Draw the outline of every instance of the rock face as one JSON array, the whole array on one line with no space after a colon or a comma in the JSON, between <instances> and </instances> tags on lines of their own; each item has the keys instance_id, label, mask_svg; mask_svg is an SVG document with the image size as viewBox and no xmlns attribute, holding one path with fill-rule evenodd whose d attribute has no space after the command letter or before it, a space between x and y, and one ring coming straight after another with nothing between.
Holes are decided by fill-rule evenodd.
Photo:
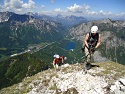
<instances>
[{"instance_id":1,"label":"rock face","mask_svg":"<svg viewBox=\"0 0 125 94\"><path fill-rule=\"evenodd\" d=\"M110 89L112 89L110 90L116 93L114 94L125 94L125 77L123 78L121 78L117 80L114 84L115 85L111 85Z\"/></svg>"},{"instance_id":2,"label":"rock face","mask_svg":"<svg viewBox=\"0 0 125 94\"><path fill-rule=\"evenodd\" d=\"M64 73L59 73L57 74L59 78L54 78L51 80L55 82L58 84L56 84L59 90L61 90L63 92L67 92L68 89L74 88L77 92L79 94L105 94L105 92L106 90L102 88L104 88L109 84L107 84L105 79L101 77L95 76L93 76L89 74L84 75L82 71L76 71L78 72L63 74ZM96 82L98 83L95 83Z\"/></svg>"},{"instance_id":3,"label":"rock face","mask_svg":"<svg viewBox=\"0 0 125 94\"><path fill-rule=\"evenodd\" d=\"M54 69L50 69L39 73L31 77L28 77L26 78L20 83L7 88L2 89L0 92L0 94L12 94L16 93L29 94L125 94L125 71L121 71L125 68L125 66L116 63L110 62L106 63L96 63L92 64L92 68L86 72L88 73L84 75L83 70L83 65L79 64L72 65L66 64L61 66L59 71L56 72ZM119 73L119 69L121 70ZM117 79L119 80L116 80Z\"/></svg>"}]
</instances>

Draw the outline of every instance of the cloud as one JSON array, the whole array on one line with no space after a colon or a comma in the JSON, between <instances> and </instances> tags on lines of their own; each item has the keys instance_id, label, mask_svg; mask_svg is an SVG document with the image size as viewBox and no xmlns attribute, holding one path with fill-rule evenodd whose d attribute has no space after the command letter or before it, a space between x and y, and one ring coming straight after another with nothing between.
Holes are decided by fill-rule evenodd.
<instances>
[{"instance_id":1,"label":"cloud","mask_svg":"<svg viewBox=\"0 0 125 94\"><path fill-rule=\"evenodd\" d=\"M43 5L41 5L41 8L45 8L45 6Z\"/></svg>"},{"instance_id":2,"label":"cloud","mask_svg":"<svg viewBox=\"0 0 125 94\"><path fill-rule=\"evenodd\" d=\"M90 12L88 12L88 14L93 15L97 15L98 13L94 11Z\"/></svg>"},{"instance_id":3,"label":"cloud","mask_svg":"<svg viewBox=\"0 0 125 94\"><path fill-rule=\"evenodd\" d=\"M83 7L83 9L88 11L89 10L91 9L89 5L84 4Z\"/></svg>"},{"instance_id":4,"label":"cloud","mask_svg":"<svg viewBox=\"0 0 125 94\"><path fill-rule=\"evenodd\" d=\"M77 5L76 2L73 6L67 7L68 12L79 13L83 14L81 15L85 14L89 14L91 12L89 12L91 8L89 7L91 6L84 4L83 6Z\"/></svg>"},{"instance_id":5,"label":"cloud","mask_svg":"<svg viewBox=\"0 0 125 94\"><path fill-rule=\"evenodd\" d=\"M23 1L19 0L10 0L10 2L9 2L6 0L4 0L4 7L7 8L15 8L19 9L22 8Z\"/></svg>"},{"instance_id":6,"label":"cloud","mask_svg":"<svg viewBox=\"0 0 125 94\"><path fill-rule=\"evenodd\" d=\"M73 12L74 12L78 13L83 11L83 7L79 5L75 4L73 6L67 7L68 11Z\"/></svg>"},{"instance_id":7,"label":"cloud","mask_svg":"<svg viewBox=\"0 0 125 94\"><path fill-rule=\"evenodd\" d=\"M111 10L109 13L108 11L108 15L112 15L112 14Z\"/></svg>"},{"instance_id":8,"label":"cloud","mask_svg":"<svg viewBox=\"0 0 125 94\"><path fill-rule=\"evenodd\" d=\"M61 12L63 11L59 8L57 8L53 11L57 12Z\"/></svg>"},{"instance_id":9,"label":"cloud","mask_svg":"<svg viewBox=\"0 0 125 94\"><path fill-rule=\"evenodd\" d=\"M118 17L120 16L124 18L125 16L125 12L123 12L115 15Z\"/></svg>"},{"instance_id":10,"label":"cloud","mask_svg":"<svg viewBox=\"0 0 125 94\"><path fill-rule=\"evenodd\" d=\"M103 18L108 17L106 18L117 17L115 16L120 17L121 17L125 16L125 13L124 12L120 14L114 14L110 11L111 12L104 12L103 10L97 11L92 11L90 6L85 4L82 6L75 4L73 6L67 7L67 11L64 12L63 10L62 13L67 14L80 16L89 17L94 17L101 18L105 17Z\"/></svg>"},{"instance_id":11,"label":"cloud","mask_svg":"<svg viewBox=\"0 0 125 94\"><path fill-rule=\"evenodd\" d=\"M23 11L21 12L25 11L26 12L27 11L31 11L31 9L36 8L35 3L33 0L28 0L28 3L25 3L21 0L4 0L4 6L3 4L4 10L5 11L9 11L18 12ZM2 7L1 5L0 9Z\"/></svg>"},{"instance_id":12,"label":"cloud","mask_svg":"<svg viewBox=\"0 0 125 94\"><path fill-rule=\"evenodd\" d=\"M22 7L23 1L19 0L11 0L10 3L11 7L15 8L16 9L21 9Z\"/></svg>"},{"instance_id":13,"label":"cloud","mask_svg":"<svg viewBox=\"0 0 125 94\"><path fill-rule=\"evenodd\" d=\"M32 9L30 8L35 8L36 6L35 7L35 2L34 2L31 0L29 0L28 3L24 3L22 6L23 8Z\"/></svg>"},{"instance_id":14,"label":"cloud","mask_svg":"<svg viewBox=\"0 0 125 94\"><path fill-rule=\"evenodd\" d=\"M105 11L104 13L103 10L100 10L99 14L102 15L106 15Z\"/></svg>"}]
</instances>

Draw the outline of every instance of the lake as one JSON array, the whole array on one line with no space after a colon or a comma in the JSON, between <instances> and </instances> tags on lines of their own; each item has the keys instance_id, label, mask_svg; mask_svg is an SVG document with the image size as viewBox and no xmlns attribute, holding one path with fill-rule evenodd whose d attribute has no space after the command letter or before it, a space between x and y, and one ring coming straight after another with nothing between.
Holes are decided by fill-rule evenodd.
<instances>
[{"instance_id":1,"label":"lake","mask_svg":"<svg viewBox=\"0 0 125 94\"><path fill-rule=\"evenodd\" d=\"M76 46L77 45L73 42L69 42L66 46L66 50L70 50L75 48Z\"/></svg>"}]
</instances>

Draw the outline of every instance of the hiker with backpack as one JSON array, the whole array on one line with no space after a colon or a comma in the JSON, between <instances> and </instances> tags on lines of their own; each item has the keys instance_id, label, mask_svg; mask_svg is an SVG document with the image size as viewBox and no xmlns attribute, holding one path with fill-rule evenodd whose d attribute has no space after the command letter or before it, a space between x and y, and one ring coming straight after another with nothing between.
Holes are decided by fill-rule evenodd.
<instances>
[{"instance_id":1,"label":"hiker with backpack","mask_svg":"<svg viewBox=\"0 0 125 94\"><path fill-rule=\"evenodd\" d=\"M59 56L57 53L56 55L54 55L53 65L57 72L59 70L59 66L62 66L60 65L65 63L64 62L67 58L63 56Z\"/></svg>"},{"instance_id":2,"label":"hiker with backpack","mask_svg":"<svg viewBox=\"0 0 125 94\"><path fill-rule=\"evenodd\" d=\"M55 55L54 58L53 62L53 66L57 72L58 69L59 71L59 65L60 61L59 58L60 56L59 55Z\"/></svg>"},{"instance_id":3,"label":"hiker with backpack","mask_svg":"<svg viewBox=\"0 0 125 94\"><path fill-rule=\"evenodd\" d=\"M87 59L86 62L87 60L86 68L87 66L89 70L91 67L90 61L91 57L91 54L94 54L95 50L100 46L101 42L101 34L98 33L97 30L98 32L98 27L96 26L92 26L91 28L91 32L87 33L84 39L84 42L83 49L85 53L86 59Z\"/></svg>"}]
</instances>

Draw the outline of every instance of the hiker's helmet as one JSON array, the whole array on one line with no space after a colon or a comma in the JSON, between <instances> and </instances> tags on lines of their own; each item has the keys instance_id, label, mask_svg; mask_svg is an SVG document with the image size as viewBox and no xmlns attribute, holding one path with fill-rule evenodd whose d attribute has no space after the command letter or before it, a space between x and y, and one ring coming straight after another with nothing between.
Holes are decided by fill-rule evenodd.
<instances>
[{"instance_id":1,"label":"hiker's helmet","mask_svg":"<svg viewBox=\"0 0 125 94\"><path fill-rule=\"evenodd\" d=\"M98 27L96 26L92 26L91 29L91 33L97 33L98 29Z\"/></svg>"},{"instance_id":2,"label":"hiker's helmet","mask_svg":"<svg viewBox=\"0 0 125 94\"><path fill-rule=\"evenodd\" d=\"M56 58L59 58L61 56L57 55L56 54Z\"/></svg>"}]
</instances>

